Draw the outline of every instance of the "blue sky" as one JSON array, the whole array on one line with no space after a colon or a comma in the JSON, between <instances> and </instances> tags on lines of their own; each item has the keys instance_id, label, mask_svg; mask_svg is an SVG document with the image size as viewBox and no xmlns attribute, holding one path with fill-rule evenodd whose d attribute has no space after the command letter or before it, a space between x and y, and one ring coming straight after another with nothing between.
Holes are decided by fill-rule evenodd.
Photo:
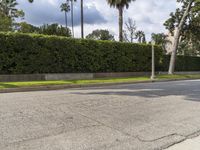
<instances>
[{"instance_id":1,"label":"blue sky","mask_svg":"<svg viewBox=\"0 0 200 150\"><path fill-rule=\"evenodd\" d=\"M146 33L148 40L152 32L158 33L161 32L166 32L163 26L164 21L168 18L170 13L176 9L176 0L137 0L131 3L129 9L124 11L124 20L126 21L129 17L135 20L137 25L138 30L142 30ZM85 29L85 35L86 35L96 29L107 29L117 37L118 35L118 12L116 9L112 8L107 4L106 0L84 0ZM37 0L32 4L31 4L24 0L18 0L19 5L18 7L24 10L26 15L25 16L25 21L35 25L41 25L45 23L54 23L56 22L64 25L64 14L60 12L60 4L66 0ZM74 10L75 18L74 16L75 23L75 36L80 38L80 0L76 1ZM70 13L69 16L70 19Z\"/></svg>"}]
</instances>

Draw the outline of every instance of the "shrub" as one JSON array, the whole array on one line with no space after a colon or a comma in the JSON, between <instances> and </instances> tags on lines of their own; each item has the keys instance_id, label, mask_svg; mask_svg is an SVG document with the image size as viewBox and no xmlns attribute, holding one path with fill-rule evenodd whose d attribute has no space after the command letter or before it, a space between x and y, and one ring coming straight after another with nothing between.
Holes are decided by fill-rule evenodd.
<instances>
[{"instance_id":1,"label":"shrub","mask_svg":"<svg viewBox=\"0 0 200 150\"><path fill-rule=\"evenodd\" d=\"M184 56L177 56L176 61L176 65L175 67L176 71L200 71L200 57ZM163 55L163 59L162 64L160 70L162 71L166 71L168 69L170 60L170 56L168 55L164 56Z\"/></svg>"},{"instance_id":2,"label":"shrub","mask_svg":"<svg viewBox=\"0 0 200 150\"><path fill-rule=\"evenodd\" d=\"M32 34L8 33L0 33L0 74L21 74L44 73L57 73L100 72L123 72L146 71L151 71L151 45L139 44L124 43L107 41L102 41L86 40L66 38L64 37L48 36ZM178 65L178 70L184 70L189 71L200 70L200 58L182 57L177 61ZM156 46L155 48L156 54L156 67L157 71L167 70L168 62L168 58L162 55L162 51L160 47Z\"/></svg>"}]
</instances>

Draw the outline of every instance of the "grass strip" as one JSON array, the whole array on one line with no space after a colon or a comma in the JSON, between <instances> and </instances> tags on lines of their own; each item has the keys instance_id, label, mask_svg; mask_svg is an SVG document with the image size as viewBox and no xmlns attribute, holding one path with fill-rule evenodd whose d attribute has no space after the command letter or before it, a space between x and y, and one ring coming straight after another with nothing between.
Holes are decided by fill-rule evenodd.
<instances>
[{"instance_id":1,"label":"grass strip","mask_svg":"<svg viewBox=\"0 0 200 150\"><path fill-rule=\"evenodd\" d=\"M0 82L0 89L13 88L27 87L42 86L59 85L84 85L95 84L112 83L119 83L124 82L122 83L146 81L150 81L150 78L147 76L143 76L145 77L136 77L118 78L104 78L100 79L84 80L68 80L50 81L37 81L19 82ZM160 75L156 76L156 80L160 80L177 79L200 79L200 74L196 74L198 75Z\"/></svg>"}]
</instances>

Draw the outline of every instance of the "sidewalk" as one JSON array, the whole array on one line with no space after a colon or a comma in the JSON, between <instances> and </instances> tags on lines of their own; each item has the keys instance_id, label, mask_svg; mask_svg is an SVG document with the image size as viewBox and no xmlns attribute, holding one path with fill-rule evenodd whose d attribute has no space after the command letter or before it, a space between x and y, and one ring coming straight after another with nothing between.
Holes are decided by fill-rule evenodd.
<instances>
[{"instance_id":1,"label":"sidewalk","mask_svg":"<svg viewBox=\"0 0 200 150\"><path fill-rule=\"evenodd\" d=\"M197 137L193 139L189 139L185 141L175 145L165 150L200 150L200 136L198 137Z\"/></svg>"}]
</instances>

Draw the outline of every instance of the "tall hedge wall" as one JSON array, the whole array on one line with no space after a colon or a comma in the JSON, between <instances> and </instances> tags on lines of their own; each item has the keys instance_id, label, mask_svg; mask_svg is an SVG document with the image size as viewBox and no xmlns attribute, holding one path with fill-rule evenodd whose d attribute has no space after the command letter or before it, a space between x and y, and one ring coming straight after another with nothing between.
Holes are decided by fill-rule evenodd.
<instances>
[{"instance_id":1,"label":"tall hedge wall","mask_svg":"<svg viewBox=\"0 0 200 150\"><path fill-rule=\"evenodd\" d=\"M42 73L52 73L97 72L121 72L144 71L150 71L151 67L151 45L137 44L124 43L105 41L82 40L80 39L72 39L61 37L50 36L36 35L22 34L16 33L0 33L0 74L19 74ZM193 58L183 57L178 60L178 66L179 70L200 70L200 58ZM169 61L167 57L162 55L162 51L161 48L156 46L156 66L157 70L167 70L168 61ZM190 60L190 65L187 64Z\"/></svg>"},{"instance_id":2,"label":"tall hedge wall","mask_svg":"<svg viewBox=\"0 0 200 150\"><path fill-rule=\"evenodd\" d=\"M178 71L200 71L200 57L183 56L177 56L176 61L176 66L175 70ZM162 60L160 71L164 71L168 70L170 60L170 56L168 55L169 56L164 55L166 56L161 56L163 57Z\"/></svg>"}]
</instances>

